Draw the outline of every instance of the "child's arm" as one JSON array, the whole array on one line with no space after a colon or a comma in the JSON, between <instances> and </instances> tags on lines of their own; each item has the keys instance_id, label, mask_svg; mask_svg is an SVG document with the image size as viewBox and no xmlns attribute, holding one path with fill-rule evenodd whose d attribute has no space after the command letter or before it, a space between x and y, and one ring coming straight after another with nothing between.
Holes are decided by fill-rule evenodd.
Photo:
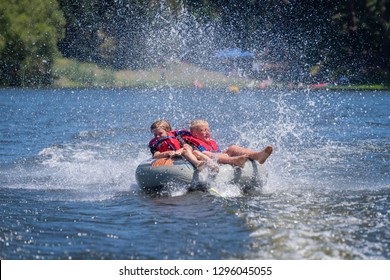
<instances>
[{"instance_id":1,"label":"child's arm","mask_svg":"<svg viewBox=\"0 0 390 280\"><path fill-rule=\"evenodd\" d=\"M180 156L182 153L182 149L183 151L182 147L181 149L175 151L171 151L161 152L157 151L153 154L153 158L159 159L160 158L166 158Z\"/></svg>"}]
</instances>

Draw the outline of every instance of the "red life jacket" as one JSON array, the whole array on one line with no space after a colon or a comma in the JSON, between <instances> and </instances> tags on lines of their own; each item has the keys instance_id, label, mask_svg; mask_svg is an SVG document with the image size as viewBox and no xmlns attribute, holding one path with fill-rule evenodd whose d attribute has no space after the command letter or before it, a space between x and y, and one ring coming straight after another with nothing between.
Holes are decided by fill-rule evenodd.
<instances>
[{"instance_id":1,"label":"red life jacket","mask_svg":"<svg viewBox=\"0 0 390 280\"><path fill-rule=\"evenodd\" d=\"M152 154L153 154L158 151L160 152L173 151L177 150L181 148L180 142L176 139L173 133L169 132L168 136L156 138L153 138L149 143L149 147Z\"/></svg>"},{"instance_id":2,"label":"red life jacket","mask_svg":"<svg viewBox=\"0 0 390 280\"><path fill-rule=\"evenodd\" d=\"M181 137L185 142L189 144L193 147L197 149L202 152L204 151L217 152L221 152L218 145L215 141L211 139L208 141L207 142L194 137L187 131L183 131L186 133L181 133Z\"/></svg>"}]
</instances>

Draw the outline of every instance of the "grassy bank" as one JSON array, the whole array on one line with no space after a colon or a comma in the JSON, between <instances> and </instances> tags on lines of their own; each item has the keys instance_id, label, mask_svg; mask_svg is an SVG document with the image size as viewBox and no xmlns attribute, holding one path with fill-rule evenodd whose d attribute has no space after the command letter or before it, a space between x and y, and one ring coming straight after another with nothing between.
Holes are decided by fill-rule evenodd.
<instances>
[{"instance_id":1,"label":"grassy bank","mask_svg":"<svg viewBox=\"0 0 390 280\"><path fill-rule=\"evenodd\" d=\"M55 78L54 86L62 88L65 87L142 87L157 87L161 86L182 87L227 87L233 85L244 88L252 86L255 82L247 78L237 77L227 77L223 73L207 71L193 65L181 62L173 63L163 68L157 67L146 70L126 70L116 71L99 67L95 64L85 63L81 63L74 60L61 58L56 60L53 67Z\"/></svg>"},{"instance_id":2,"label":"grassy bank","mask_svg":"<svg viewBox=\"0 0 390 280\"><path fill-rule=\"evenodd\" d=\"M235 75L227 76L222 73L218 72L207 71L194 65L182 62L175 62L163 68L157 67L146 70L124 70L118 71L100 67L95 64L89 63L81 63L71 59L59 58L54 63L53 70L55 78L54 87L61 88L82 88L95 87L106 88L139 87L150 88L167 86L177 88L191 87L206 88L225 88L234 91L239 91L239 89L247 89L251 88L255 89L266 88L289 89L287 85L253 80ZM338 86L330 85L318 87L300 87L297 89L304 89L309 88L312 90L324 89L333 90L390 90L390 86L380 85L354 85Z\"/></svg>"},{"instance_id":3,"label":"grassy bank","mask_svg":"<svg viewBox=\"0 0 390 280\"><path fill-rule=\"evenodd\" d=\"M370 85L348 85L340 86L332 85L327 87L328 89L335 90L369 90L373 91L378 90L390 90L390 86L387 86L379 84L374 84Z\"/></svg>"}]
</instances>

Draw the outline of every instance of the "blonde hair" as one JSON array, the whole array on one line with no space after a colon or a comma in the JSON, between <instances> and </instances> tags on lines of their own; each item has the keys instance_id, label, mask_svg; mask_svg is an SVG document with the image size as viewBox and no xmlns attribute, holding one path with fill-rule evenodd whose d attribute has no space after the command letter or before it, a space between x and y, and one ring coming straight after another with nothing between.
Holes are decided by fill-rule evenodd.
<instances>
[{"instance_id":1,"label":"blonde hair","mask_svg":"<svg viewBox=\"0 0 390 280\"><path fill-rule=\"evenodd\" d=\"M192 130L200 126L204 126L204 125L208 126L209 125L207 121L206 120L198 119L196 120L192 120L190 123L190 130Z\"/></svg>"},{"instance_id":2,"label":"blonde hair","mask_svg":"<svg viewBox=\"0 0 390 280\"><path fill-rule=\"evenodd\" d=\"M172 129L170 124L167 120L161 119L163 120L158 120L152 123L151 128L150 126L151 133L154 130L159 128L165 130L165 131L170 132Z\"/></svg>"}]
</instances>

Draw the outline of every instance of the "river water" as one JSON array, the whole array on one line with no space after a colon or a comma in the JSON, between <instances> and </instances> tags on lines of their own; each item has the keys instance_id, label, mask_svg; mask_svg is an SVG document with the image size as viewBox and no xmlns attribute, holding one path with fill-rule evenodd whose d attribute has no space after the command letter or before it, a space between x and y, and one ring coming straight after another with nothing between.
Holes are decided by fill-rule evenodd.
<instances>
[{"instance_id":1,"label":"river water","mask_svg":"<svg viewBox=\"0 0 390 280\"><path fill-rule=\"evenodd\" d=\"M390 92L320 91L242 91L238 94L219 90L163 89L116 89L60 90L0 89L0 259L293 259L390 259ZM175 128L186 128L189 120L201 117L209 121L213 136L223 148L231 144L238 144L257 150L269 145L274 146L274 152L265 164L268 174L268 181L261 194L243 196L235 185L220 185L215 187L221 195L205 192L179 193L157 196L140 192L135 179L135 169L140 162L150 156L147 145L152 136L149 131L150 123L159 118L168 118Z\"/></svg>"}]
</instances>

